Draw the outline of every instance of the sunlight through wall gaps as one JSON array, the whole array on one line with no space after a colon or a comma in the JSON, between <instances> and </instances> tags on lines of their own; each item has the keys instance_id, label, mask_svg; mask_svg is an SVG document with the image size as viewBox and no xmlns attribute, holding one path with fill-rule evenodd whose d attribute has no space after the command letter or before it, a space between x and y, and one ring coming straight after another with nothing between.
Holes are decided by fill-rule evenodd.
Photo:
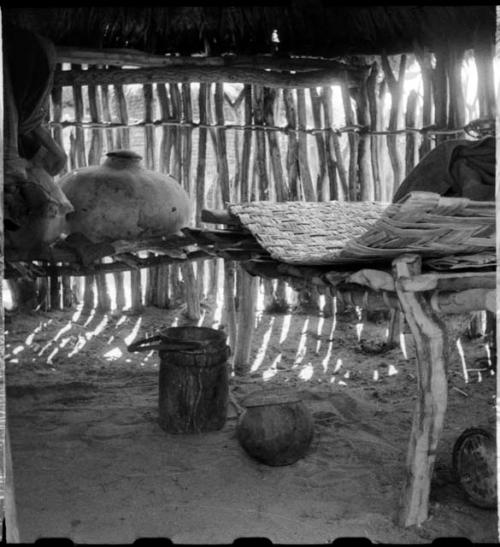
<instances>
[{"instance_id":1,"label":"sunlight through wall gaps","mask_svg":"<svg viewBox=\"0 0 500 547\"><path fill-rule=\"evenodd\" d=\"M271 337L272 330L275 318L273 316L270 321L269 328L264 334L261 347L258 350L250 371L253 372L259 369L265 356L268 344Z\"/></svg>"},{"instance_id":2,"label":"sunlight through wall gaps","mask_svg":"<svg viewBox=\"0 0 500 547\"><path fill-rule=\"evenodd\" d=\"M314 368L311 362L309 362L305 365L304 365L299 373L299 378L306 381L311 379L313 375L314 371Z\"/></svg>"},{"instance_id":3,"label":"sunlight through wall gaps","mask_svg":"<svg viewBox=\"0 0 500 547\"><path fill-rule=\"evenodd\" d=\"M465 383L468 383L469 379L467 367L464 353L460 338L458 338L456 342L456 346L461 360L462 369Z\"/></svg>"},{"instance_id":4,"label":"sunlight through wall gaps","mask_svg":"<svg viewBox=\"0 0 500 547\"><path fill-rule=\"evenodd\" d=\"M305 356L306 352L307 330L309 322L309 318L307 318L304 323L304 325L302 329L301 336L299 343L296 356L292 368L295 368L301 363Z\"/></svg>"}]
</instances>

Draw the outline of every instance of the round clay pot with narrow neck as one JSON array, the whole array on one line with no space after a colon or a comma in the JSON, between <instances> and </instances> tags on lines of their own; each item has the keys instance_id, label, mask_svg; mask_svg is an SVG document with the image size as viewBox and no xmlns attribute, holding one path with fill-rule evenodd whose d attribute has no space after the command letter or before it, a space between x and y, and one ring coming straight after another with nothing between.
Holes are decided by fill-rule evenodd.
<instances>
[{"instance_id":1,"label":"round clay pot with narrow neck","mask_svg":"<svg viewBox=\"0 0 500 547\"><path fill-rule=\"evenodd\" d=\"M73 206L74 211L67 216L69 233L80 232L93 242L121 240L132 240L150 237L171 235L177 233L190 222L191 208L188 194L174 178L169 175L146 169L142 165L140 155L130 150L118 150L108 153L105 161L99 166L93 166L77 169L62 177L59 183L61 188Z\"/></svg>"}]
</instances>

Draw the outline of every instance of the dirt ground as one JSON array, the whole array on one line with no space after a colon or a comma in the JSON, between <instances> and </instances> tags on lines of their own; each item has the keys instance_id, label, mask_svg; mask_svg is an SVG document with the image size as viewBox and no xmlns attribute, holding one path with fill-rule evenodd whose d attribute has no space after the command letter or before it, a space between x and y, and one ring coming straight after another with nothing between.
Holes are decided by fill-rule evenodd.
<instances>
[{"instance_id":1,"label":"dirt ground","mask_svg":"<svg viewBox=\"0 0 500 547\"><path fill-rule=\"evenodd\" d=\"M292 466L268 467L249 458L236 440L237 411L231 404L227 421L222 431L193 435L169 435L158 426L158 353L128 353L126 345L169 326L183 325L182 311L147 308L141 316L124 313L83 315L77 311L13 314L6 326L6 373L8 416L11 439L16 502L21 542L32 542L41 537L67 537L78 543L129 543L140 537L166 537L177 543L205 544L230 543L239 537L266 537L277 543L326 543L340 537L362 536L378 543L428 543L438 537L465 537L477 543L498 541L496 512L471 506L453 478L451 466L452 445L466 427L495 424L495 376L490 370L475 370L474 359L486 356L485 340L461 338L469 377L466 383L459 355L455 352L449 373L449 402L444 432L439 447L432 486L430 519L418 528L403 529L395 525L416 390L414 356L405 357L400 347L379 354L368 350L383 338L387 322L365 323L359 344L360 327L354 314L330 318L312 316L260 314L254 336L251 373L245 379L230 379L230 390L236 401L265 386L286 386L298 392L314 417L314 439L307 455ZM208 313L202 325L215 326Z\"/></svg>"}]
</instances>

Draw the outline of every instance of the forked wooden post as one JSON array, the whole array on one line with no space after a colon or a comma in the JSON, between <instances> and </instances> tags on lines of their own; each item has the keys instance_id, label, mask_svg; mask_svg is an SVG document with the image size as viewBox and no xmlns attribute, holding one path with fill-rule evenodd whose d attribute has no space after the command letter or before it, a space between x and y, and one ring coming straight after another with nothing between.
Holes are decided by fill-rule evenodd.
<instances>
[{"instance_id":1,"label":"forked wooden post","mask_svg":"<svg viewBox=\"0 0 500 547\"><path fill-rule=\"evenodd\" d=\"M417 398L407 456L405 481L402 492L398 517L399 524L403 526L419 525L428 519L430 486L438 442L442 431L447 403L447 384L446 369L448 350L448 343L444 325L437 317L426 297L422 294L403 290L401 281L421 272L421 258L417 255L406 254L393 261L393 271L398 296L407 321L415 340L417 363Z\"/></svg>"}]
</instances>

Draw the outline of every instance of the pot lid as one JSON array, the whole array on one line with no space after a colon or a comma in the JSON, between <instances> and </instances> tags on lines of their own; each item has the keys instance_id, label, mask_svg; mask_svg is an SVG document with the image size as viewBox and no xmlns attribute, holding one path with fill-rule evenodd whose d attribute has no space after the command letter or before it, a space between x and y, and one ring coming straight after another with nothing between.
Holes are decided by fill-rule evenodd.
<instances>
[{"instance_id":1,"label":"pot lid","mask_svg":"<svg viewBox=\"0 0 500 547\"><path fill-rule=\"evenodd\" d=\"M132 150L121 149L117 150L111 151L105 155L111 158L115 158L132 159L142 160L143 158L141 155Z\"/></svg>"},{"instance_id":2,"label":"pot lid","mask_svg":"<svg viewBox=\"0 0 500 547\"><path fill-rule=\"evenodd\" d=\"M261 406L275 405L289 403L297 403L302 401L298 393L285 388L276 388L274 389L268 389L255 391L246 396L241 403L246 408Z\"/></svg>"}]
</instances>

